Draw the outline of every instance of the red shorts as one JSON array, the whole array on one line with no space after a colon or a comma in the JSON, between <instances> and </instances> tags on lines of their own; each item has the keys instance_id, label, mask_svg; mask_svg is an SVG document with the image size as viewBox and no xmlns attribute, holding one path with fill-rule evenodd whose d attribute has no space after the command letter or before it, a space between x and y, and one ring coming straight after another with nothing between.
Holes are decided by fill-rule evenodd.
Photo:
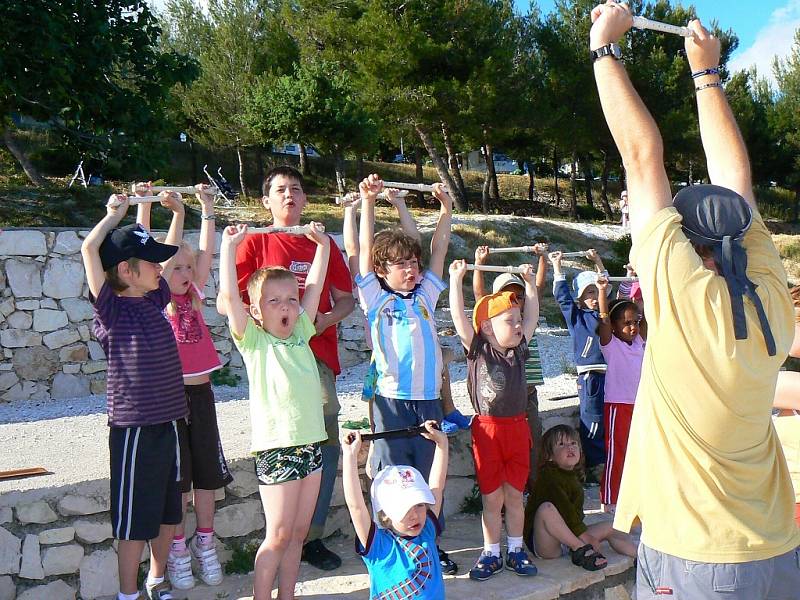
<instances>
[{"instance_id":1,"label":"red shorts","mask_svg":"<svg viewBox=\"0 0 800 600\"><path fill-rule=\"evenodd\" d=\"M530 469L530 453L532 445L532 439L526 416L523 414L511 417L476 416L472 422L472 449L478 486L482 495L488 495L507 483L521 491L525 489Z\"/></svg>"},{"instance_id":2,"label":"red shorts","mask_svg":"<svg viewBox=\"0 0 800 600\"><path fill-rule=\"evenodd\" d=\"M633 404L606 402L604 406L604 422L606 457L603 479L600 491L601 502L605 504L617 504L624 463L627 450L627 446L634 406Z\"/></svg>"},{"instance_id":3,"label":"red shorts","mask_svg":"<svg viewBox=\"0 0 800 600\"><path fill-rule=\"evenodd\" d=\"M798 527L799 529L800 527L800 503L796 503L795 508L795 520Z\"/></svg>"}]
</instances>

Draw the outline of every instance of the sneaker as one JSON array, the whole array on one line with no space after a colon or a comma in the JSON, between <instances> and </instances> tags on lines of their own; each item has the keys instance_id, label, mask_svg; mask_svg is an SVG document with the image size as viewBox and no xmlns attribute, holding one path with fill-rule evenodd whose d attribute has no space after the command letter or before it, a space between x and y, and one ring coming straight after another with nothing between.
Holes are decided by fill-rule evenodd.
<instances>
[{"instance_id":1,"label":"sneaker","mask_svg":"<svg viewBox=\"0 0 800 600\"><path fill-rule=\"evenodd\" d=\"M451 560L446 552L444 552L437 544L437 549L441 568L443 575L453 575L457 574L458 570L458 566L455 562Z\"/></svg>"},{"instance_id":2,"label":"sneaker","mask_svg":"<svg viewBox=\"0 0 800 600\"><path fill-rule=\"evenodd\" d=\"M170 550L167 563L167 575L170 582L174 588L181 590L187 590L195 587L195 580L192 573L191 564L191 555L188 549L181 552L175 552Z\"/></svg>"},{"instance_id":3,"label":"sneaker","mask_svg":"<svg viewBox=\"0 0 800 600\"><path fill-rule=\"evenodd\" d=\"M315 539L304 544L302 549L301 560L308 563L321 570L330 571L337 569L341 566L341 559L338 555L326 548L320 539Z\"/></svg>"},{"instance_id":4,"label":"sneaker","mask_svg":"<svg viewBox=\"0 0 800 600\"><path fill-rule=\"evenodd\" d=\"M145 584L145 588L144 593L146 600L174 600L173 597L171 588L169 583L166 580L151 587Z\"/></svg>"},{"instance_id":5,"label":"sneaker","mask_svg":"<svg viewBox=\"0 0 800 600\"><path fill-rule=\"evenodd\" d=\"M211 543L208 546L197 544L198 539L196 535L189 543L189 549L198 566L198 575L203 582L208 585L218 585L222 582L223 576L222 568L217 555L215 544L212 537Z\"/></svg>"},{"instance_id":6,"label":"sneaker","mask_svg":"<svg viewBox=\"0 0 800 600\"><path fill-rule=\"evenodd\" d=\"M517 575L524 576L535 576L538 572L537 567L532 563L524 549L518 547L513 553L510 549L507 553L506 562L506 568L514 571Z\"/></svg>"},{"instance_id":7,"label":"sneaker","mask_svg":"<svg viewBox=\"0 0 800 600\"><path fill-rule=\"evenodd\" d=\"M474 567L469 572L469 578L478 581L483 581L488 579L495 574L504 569L503 562L500 556L494 556L490 551L484 551L481 554Z\"/></svg>"}]
</instances>

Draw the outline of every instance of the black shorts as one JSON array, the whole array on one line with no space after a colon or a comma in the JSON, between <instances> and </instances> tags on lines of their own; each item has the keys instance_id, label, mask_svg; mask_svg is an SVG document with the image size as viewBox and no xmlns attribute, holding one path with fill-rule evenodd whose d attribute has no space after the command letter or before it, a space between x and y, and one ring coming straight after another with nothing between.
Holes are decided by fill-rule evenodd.
<instances>
[{"instance_id":1,"label":"black shorts","mask_svg":"<svg viewBox=\"0 0 800 600\"><path fill-rule=\"evenodd\" d=\"M233 482L223 451L218 428L213 391L210 382L197 385L186 385L185 389L189 411L189 422L178 421L178 429L181 455L181 471L180 492L185 493L192 489L215 490Z\"/></svg>"},{"instance_id":2,"label":"black shorts","mask_svg":"<svg viewBox=\"0 0 800 600\"><path fill-rule=\"evenodd\" d=\"M161 524L174 525L182 521L182 509L178 481L178 466L177 427L174 421L162 424L136 427L111 427L109 434L112 530L115 538L123 540L150 540L158 537Z\"/></svg>"}]
</instances>

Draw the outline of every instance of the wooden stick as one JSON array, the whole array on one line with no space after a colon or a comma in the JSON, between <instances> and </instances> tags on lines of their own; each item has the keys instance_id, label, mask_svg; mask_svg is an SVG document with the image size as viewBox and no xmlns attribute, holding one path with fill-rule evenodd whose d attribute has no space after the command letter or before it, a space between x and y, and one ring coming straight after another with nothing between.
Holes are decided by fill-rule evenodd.
<instances>
[{"instance_id":1,"label":"wooden stick","mask_svg":"<svg viewBox=\"0 0 800 600\"><path fill-rule=\"evenodd\" d=\"M335 199L336 204L340 205L347 206L358 200L359 197L358 192L353 192L343 196L345 197L337 196ZM406 190L399 190L396 195L397 198L403 198L410 193ZM386 192L381 192L377 195L377 199L382 200L387 200ZM350 197L352 193L353 197Z\"/></svg>"},{"instance_id":2,"label":"wooden stick","mask_svg":"<svg viewBox=\"0 0 800 600\"><path fill-rule=\"evenodd\" d=\"M466 270L477 271L507 273L519 274L523 273L525 269L523 267L515 266L480 265L466 264Z\"/></svg>"},{"instance_id":3,"label":"wooden stick","mask_svg":"<svg viewBox=\"0 0 800 600\"><path fill-rule=\"evenodd\" d=\"M172 191L183 194L195 194L200 192L198 186L148 186L146 189L151 192L155 192ZM218 191L215 186L209 186L206 192L217 195ZM135 193L137 185L132 183L131 192Z\"/></svg>"},{"instance_id":4,"label":"wooden stick","mask_svg":"<svg viewBox=\"0 0 800 600\"><path fill-rule=\"evenodd\" d=\"M160 202L166 198L159 196L128 196L129 204L133 205L137 204L150 203Z\"/></svg>"},{"instance_id":5,"label":"wooden stick","mask_svg":"<svg viewBox=\"0 0 800 600\"><path fill-rule=\"evenodd\" d=\"M694 35L693 31L688 27L678 26L648 19L640 16L633 16L633 27L640 29L646 29L678 35L684 37L693 37Z\"/></svg>"},{"instance_id":6,"label":"wooden stick","mask_svg":"<svg viewBox=\"0 0 800 600\"><path fill-rule=\"evenodd\" d=\"M606 278L609 282L618 282L631 283L640 281L638 277L614 276L610 276Z\"/></svg>"},{"instance_id":7,"label":"wooden stick","mask_svg":"<svg viewBox=\"0 0 800 600\"><path fill-rule=\"evenodd\" d=\"M384 188L395 188L405 190L419 191L426 192L433 192L433 185L412 183L384 181Z\"/></svg>"},{"instance_id":8,"label":"wooden stick","mask_svg":"<svg viewBox=\"0 0 800 600\"><path fill-rule=\"evenodd\" d=\"M586 258L586 251L576 251L572 252L563 252L561 256L563 257L561 258L572 258L572 257L576 258L580 257L582 258Z\"/></svg>"},{"instance_id":9,"label":"wooden stick","mask_svg":"<svg viewBox=\"0 0 800 600\"><path fill-rule=\"evenodd\" d=\"M247 234L260 234L283 233L293 235L304 235L310 232L310 225L298 225L300 226L279 227L275 226L267 227L260 227L248 228ZM324 225L321 230L324 232Z\"/></svg>"},{"instance_id":10,"label":"wooden stick","mask_svg":"<svg viewBox=\"0 0 800 600\"><path fill-rule=\"evenodd\" d=\"M488 251L489 254L505 253L533 253L535 248L534 246L519 246L517 247L493 248L489 248Z\"/></svg>"},{"instance_id":11,"label":"wooden stick","mask_svg":"<svg viewBox=\"0 0 800 600\"><path fill-rule=\"evenodd\" d=\"M0 471L0 480L12 479L37 475L45 475L51 473L42 467L32 467L30 468L24 468L4 471Z\"/></svg>"}]
</instances>

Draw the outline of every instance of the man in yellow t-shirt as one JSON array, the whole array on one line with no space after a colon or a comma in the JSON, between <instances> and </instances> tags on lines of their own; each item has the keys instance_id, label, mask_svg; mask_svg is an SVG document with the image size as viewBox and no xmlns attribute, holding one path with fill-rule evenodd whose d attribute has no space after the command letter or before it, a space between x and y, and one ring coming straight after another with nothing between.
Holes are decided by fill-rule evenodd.
<instances>
[{"instance_id":1,"label":"man in yellow t-shirt","mask_svg":"<svg viewBox=\"0 0 800 600\"><path fill-rule=\"evenodd\" d=\"M684 43L696 89L700 130L712 186L695 186L679 193L673 202L663 162L662 140L656 125L627 76L617 41L632 27L628 6L610 1L593 9L590 45L602 108L626 168L633 244L631 260L639 275L649 327L648 338L614 526L627 532L637 518L643 523L637 575L638 600L668 596L678 599L723 598L727 600L797 600L800 588L800 534L793 522L794 497L787 467L771 419L771 407L778 371L791 345L793 312L780 259L755 205L747 153L719 80L720 42L695 20L688 25L695 34Z\"/></svg>"}]
</instances>

